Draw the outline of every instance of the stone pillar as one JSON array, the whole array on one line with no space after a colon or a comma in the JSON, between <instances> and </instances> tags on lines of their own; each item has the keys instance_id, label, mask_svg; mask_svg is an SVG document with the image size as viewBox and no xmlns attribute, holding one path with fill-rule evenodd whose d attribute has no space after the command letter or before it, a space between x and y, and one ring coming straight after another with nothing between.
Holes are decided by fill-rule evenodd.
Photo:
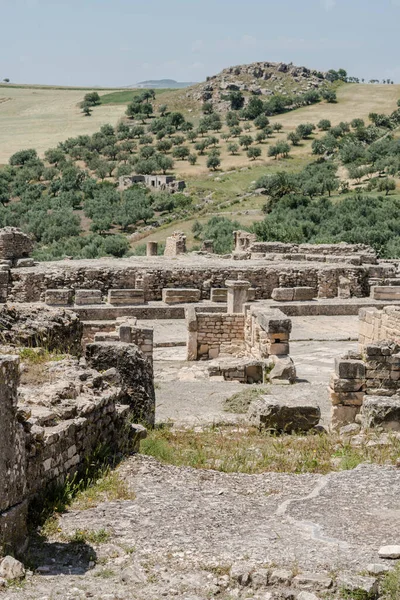
<instances>
[{"instance_id":1,"label":"stone pillar","mask_svg":"<svg viewBox=\"0 0 400 600\"><path fill-rule=\"evenodd\" d=\"M197 348L197 315L194 307L190 307L185 310L185 315L187 330L187 361L193 361L197 360L198 353Z\"/></svg>"},{"instance_id":2,"label":"stone pillar","mask_svg":"<svg viewBox=\"0 0 400 600\"><path fill-rule=\"evenodd\" d=\"M166 243L164 252L164 256L175 256L186 253L186 237L183 232L174 232L172 236L166 238Z\"/></svg>"},{"instance_id":3,"label":"stone pillar","mask_svg":"<svg viewBox=\"0 0 400 600\"><path fill-rule=\"evenodd\" d=\"M19 551L24 548L27 537L26 523L27 503L25 499L26 487L25 458L25 443L23 427L17 420L17 389L19 378L19 356L1 355L0 360L0 492L0 547L10 548Z\"/></svg>"},{"instance_id":4,"label":"stone pillar","mask_svg":"<svg viewBox=\"0 0 400 600\"><path fill-rule=\"evenodd\" d=\"M212 240L204 240L201 249L202 251L210 253L214 253L214 241Z\"/></svg>"},{"instance_id":5,"label":"stone pillar","mask_svg":"<svg viewBox=\"0 0 400 600\"><path fill-rule=\"evenodd\" d=\"M158 242L154 241L148 241L146 244L146 255L149 256L157 256L158 252Z\"/></svg>"},{"instance_id":6,"label":"stone pillar","mask_svg":"<svg viewBox=\"0 0 400 600\"><path fill-rule=\"evenodd\" d=\"M228 289L227 296L227 311L229 314L236 313L244 313L243 306L247 301L248 294L248 290L250 287L250 282L246 280L227 280L225 283L226 288Z\"/></svg>"}]
</instances>

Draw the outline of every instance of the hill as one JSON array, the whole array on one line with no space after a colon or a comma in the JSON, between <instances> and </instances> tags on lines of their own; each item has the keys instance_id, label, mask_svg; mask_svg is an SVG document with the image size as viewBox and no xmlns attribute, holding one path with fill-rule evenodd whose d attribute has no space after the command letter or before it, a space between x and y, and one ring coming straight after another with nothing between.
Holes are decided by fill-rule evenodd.
<instances>
[{"instance_id":1,"label":"hill","mask_svg":"<svg viewBox=\"0 0 400 600\"><path fill-rule=\"evenodd\" d=\"M249 89L256 67L247 65L238 73L238 67L226 68L214 81L217 99L221 85L228 85L228 75L243 78L241 94L246 95L245 110L211 112L194 94L209 81L184 90L156 89L154 97L136 89L100 90L100 105L93 106L92 117L84 117L79 106L84 90L49 88L0 86L0 131L0 162L5 163L17 150L36 148L40 158L23 154L11 162L15 167L0 172L0 189L5 205L0 212L0 222L21 226L35 235L42 248L37 255L43 258L63 256L95 256L106 251L119 255L142 244L147 236L161 241L171 231L182 228L188 235L189 248L199 243L199 236L191 230L203 226L203 235L214 235L207 229L210 216L223 216L247 227L259 221L263 237L271 235L264 223L266 176L284 172L300 196L299 212L293 215L293 224L303 220L304 227L278 226L295 207L279 205L275 210L274 236L281 239L305 236L305 240L316 239L322 226L315 227L312 214L303 213L303 193L308 203L317 194L315 205L317 216L324 208L325 235L332 237L336 219L340 237L344 225L330 204L318 206L322 179L328 178L333 202L353 209L352 196L355 190L370 194L383 193L390 195L380 211L392 218L391 203L399 199L396 190L400 169L396 141L399 135L400 113L397 109L400 85L344 84L336 86L337 103L319 95L317 102L297 109L287 107L279 114L266 113L266 100L275 93L256 93ZM135 196L135 190L119 193L116 189L119 177L139 173L158 173L173 173L187 182L186 194ZM257 78L275 87L279 73L283 73L288 94L303 94L306 89L315 90L314 84L320 88L331 84L323 74L315 74L302 67L274 65L271 77L261 66ZM335 167L335 173L304 171L315 160ZM140 111L129 119L125 116L126 105L134 100L151 111ZM256 105L258 116L245 114L248 105ZM383 237L378 230L370 231L377 243ZM378 150L370 152L368 146L375 142ZM44 154L65 140L60 149ZM393 237L390 231L384 231L388 241ZM391 241L390 252L399 252ZM310 178L312 185L303 187Z\"/></svg>"},{"instance_id":2,"label":"hill","mask_svg":"<svg viewBox=\"0 0 400 600\"><path fill-rule=\"evenodd\" d=\"M159 89L164 88L177 89L186 88L192 86L196 84L196 82L179 82L175 80L171 79L162 79L160 80L148 80L139 82L132 86L128 86L129 88L150 89Z\"/></svg>"},{"instance_id":3,"label":"hill","mask_svg":"<svg viewBox=\"0 0 400 600\"><path fill-rule=\"evenodd\" d=\"M258 62L249 64L233 66L222 70L219 74L208 77L206 82L198 84L188 90L188 97L201 102L211 102L216 109L224 110L229 108L229 103L224 99L231 91L239 91L247 95L271 96L277 94L294 96L303 94L314 89L327 88L330 84L327 73L309 69L302 66L296 66L292 64L268 62Z\"/></svg>"}]
</instances>

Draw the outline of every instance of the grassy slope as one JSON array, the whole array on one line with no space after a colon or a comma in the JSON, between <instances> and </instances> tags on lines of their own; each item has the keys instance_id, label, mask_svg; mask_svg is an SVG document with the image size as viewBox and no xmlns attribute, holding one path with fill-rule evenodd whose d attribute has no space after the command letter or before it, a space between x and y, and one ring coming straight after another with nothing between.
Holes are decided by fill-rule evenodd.
<instances>
[{"instance_id":1,"label":"grassy slope","mask_svg":"<svg viewBox=\"0 0 400 600\"><path fill-rule=\"evenodd\" d=\"M121 94L131 97L135 91L119 90L97 91L108 98L107 102L95 108L90 117L85 117L80 110L79 105L87 89L77 88L64 88L37 86L14 86L2 85L0 89L0 164L6 164L10 156L17 151L26 148L35 148L41 156L47 148L55 147L60 141L82 134L93 134L103 125L107 123L115 125L125 112L126 103L121 103ZM112 102L116 98L116 103Z\"/></svg>"},{"instance_id":2,"label":"grassy slope","mask_svg":"<svg viewBox=\"0 0 400 600\"><path fill-rule=\"evenodd\" d=\"M139 95L146 90L140 89L129 89L131 90L126 90L108 93L108 94L101 95L101 105L110 104L127 104L132 101L134 97ZM161 95L166 93L173 92L174 90L166 88L164 89L159 89L155 90L156 98ZM162 102L162 97L159 101Z\"/></svg>"},{"instance_id":3,"label":"grassy slope","mask_svg":"<svg viewBox=\"0 0 400 600\"><path fill-rule=\"evenodd\" d=\"M186 161L176 161L174 170L177 176L186 179L189 191L201 200L206 197L210 199L196 216L203 223L210 214L224 214L246 225L263 217L261 210L265 198L255 196L243 198L252 183L266 172L271 173L280 169L299 170L311 158L311 139L292 149L290 159L276 161L267 157L268 145L282 139L300 123L308 121L316 123L323 118L329 118L333 125L357 117L367 119L370 112L393 112L400 94L400 85L367 85L349 84L338 87L338 104L322 103L274 117L272 121L280 121L284 126L283 131L261 144L262 158L250 162L242 148L237 156L228 154L225 141L220 144L221 150L222 170L211 174L206 167L207 156L199 156L197 164L193 167ZM110 90L102 95L104 104L95 108L90 118L83 117L77 104L82 100L84 89L58 88L46 88L39 86L0 86L0 164L5 163L13 152L26 147L36 147L41 154L48 148L69 137L85 133L92 133L105 123L115 124L124 113L126 104L138 90ZM156 106L166 103L170 110L182 110L187 118L196 123L201 115L198 104L187 100L185 90L157 90ZM175 229L183 229L189 236L189 242L193 242L190 230L195 219L191 218L147 233L147 237L161 241ZM254 135L256 131L253 127L249 133ZM135 241L133 246L141 242Z\"/></svg>"}]
</instances>

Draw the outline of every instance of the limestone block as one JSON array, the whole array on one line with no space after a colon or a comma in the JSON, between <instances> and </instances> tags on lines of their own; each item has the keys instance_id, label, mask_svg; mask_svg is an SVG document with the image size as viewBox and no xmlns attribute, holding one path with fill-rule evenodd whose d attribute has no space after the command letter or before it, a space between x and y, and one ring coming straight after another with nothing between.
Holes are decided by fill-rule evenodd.
<instances>
[{"instance_id":1,"label":"limestone block","mask_svg":"<svg viewBox=\"0 0 400 600\"><path fill-rule=\"evenodd\" d=\"M292 359L288 356L274 356L274 365L273 369L269 372L269 379L272 383L283 380L292 383L294 383L296 379L296 371L294 363Z\"/></svg>"},{"instance_id":2,"label":"limestone block","mask_svg":"<svg viewBox=\"0 0 400 600\"><path fill-rule=\"evenodd\" d=\"M108 294L107 303L114 305L128 305L143 304L145 303L144 294L144 290L136 289L109 289Z\"/></svg>"},{"instance_id":3,"label":"limestone block","mask_svg":"<svg viewBox=\"0 0 400 600\"><path fill-rule=\"evenodd\" d=\"M359 413L359 407L339 405L335 405L337 406L332 406L331 413L331 428L334 430L338 430L342 427L351 423L355 422L356 415Z\"/></svg>"},{"instance_id":4,"label":"limestone block","mask_svg":"<svg viewBox=\"0 0 400 600\"><path fill-rule=\"evenodd\" d=\"M30 267L34 266L35 262L34 259L30 258L21 258L17 260L16 259L15 267L19 268L22 267Z\"/></svg>"},{"instance_id":5,"label":"limestone block","mask_svg":"<svg viewBox=\"0 0 400 600\"><path fill-rule=\"evenodd\" d=\"M335 392L329 388L330 396L331 401L334 406L340 404L350 406L361 406L364 400L365 392Z\"/></svg>"},{"instance_id":6,"label":"limestone block","mask_svg":"<svg viewBox=\"0 0 400 600\"><path fill-rule=\"evenodd\" d=\"M370 396L366 395L360 412L361 418L361 423L364 428L379 427L389 431L400 431L400 395L386 396Z\"/></svg>"},{"instance_id":7,"label":"limestone block","mask_svg":"<svg viewBox=\"0 0 400 600\"><path fill-rule=\"evenodd\" d=\"M72 299L73 293L71 289L65 288L61 288L59 289L50 289L46 290L45 295L45 303L49 305L56 306L63 306L72 304Z\"/></svg>"},{"instance_id":8,"label":"limestone block","mask_svg":"<svg viewBox=\"0 0 400 600\"><path fill-rule=\"evenodd\" d=\"M355 597L368 599L369 598L377 598L379 586L377 579L373 577L356 575L352 573L342 573L338 575L337 582L337 587L344 593L351 594L351 597L355 598Z\"/></svg>"},{"instance_id":9,"label":"limestone block","mask_svg":"<svg viewBox=\"0 0 400 600\"><path fill-rule=\"evenodd\" d=\"M332 374L330 381L330 387L336 392L357 392L363 390L365 384L364 380L360 379L343 379L339 378L336 374Z\"/></svg>"},{"instance_id":10,"label":"limestone block","mask_svg":"<svg viewBox=\"0 0 400 600\"><path fill-rule=\"evenodd\" d=\"M294 289L294 293L293 300L296 301L308 301L313 299L316 295L314 289L311 287L295 287Z\"/></svg>"},{"instance_id":11,"label":"limestone block","mask_svg":"<svg viewBox=\"0 0 400 600\"><path fill-rule=\"evenodd\" d=\"M75 305L85 305L102 304L102 294L101 290L97 289L76 289L75 292Z\"/></svg>"},{"instance_id":12,"label":"limestone block","mask_svg":"<svg viewBox=\"0 0 400 600\"><path fill-rule=\"evenodd\" d=\"M277 343L269 343L267 347L269 355L288 355L289 353L289 343L287 342L282 342L284 341Z\"/></svg>"},{"instance_id":13,"label":"limestone block","mask_svg":"<svg viewBox=\"0 0 400 600\"><path fill-rule=\"evenodd\" d=\"M365 377L365 365L363 361L359 360L355 360L335 358L335 370L336 374L339 378L348 379L361 379Z\"/></svg>"},{"instance_id":14,"label":"limestone block","mask_svg":"<svg viewBox=\"0 0 400 600\"><path fill-rule=\"evenodd\" d=\"M201 293L199 289L195 288L163 288L162 293L162 301L167 304L178 304L195 302L199 302L201 298Z\"/></svg>"},{"instance_id":15,"label":"limestone block","mask_svg":"<svg viewBox=\"0 0 400 600\"><path fill-rule=\"evenodd\" d=\"M313 405L301 404L303 405L282 404L282 400L275 399L271 396L264 396L252 402L248 411L247 416L250 423L264 429L271 429L288 433L295 431L308 431L318 424L321 416L320 408Z\"/></svg>"},{"instance_id":16,"label":"limestone block","mask_svg":"<svg viewBox=\"0 0 400 600\"><path fill-rule=\"evenodd\" d=\"M371 297L376 300L400 300L400 286L372 286L371 289Z\"/></svg>"},{"instance_id":17,"label":"limestone block","mask_svg":"<svg viewBox=\"0 0 400 600\"><path fill-rule=\"evenodd\" d=\"M227 288L211 288L210 295L210 300L213 302L217 302L226 303L227 301Z\"/></svg>"},{"instance_id":18,"label":"limestone block","mask_svg":"<svg viewBox=\"0 0 400 600\"><path fill-rule=\"evenodd\" d=\"M293 301L294 297L294 289L292 288L274 288L271 295L271 298L276 301Z\"/></svg>"}]
</instances>

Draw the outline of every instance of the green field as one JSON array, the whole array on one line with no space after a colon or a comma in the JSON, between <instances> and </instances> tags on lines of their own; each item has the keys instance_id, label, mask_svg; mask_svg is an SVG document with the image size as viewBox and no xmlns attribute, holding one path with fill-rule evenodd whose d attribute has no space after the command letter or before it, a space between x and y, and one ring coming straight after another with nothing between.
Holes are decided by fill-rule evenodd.
<instances>
[{"instance_id":1,"label":"green field","mask_svg":"<svg viewBox=\"0 0 400 600\"><path fill-rule=\"evenodd\" d=\"M128 90L113 92L107 94L101 95L101 105L112 104L127 104L131 102L135 96L139 95L145 90L139 89L135 89L131 90ZM173 92L174 90L167 88L163 89L159 89L155 90L156 97L169 92Z\"/></svg>"}]
</instances>

